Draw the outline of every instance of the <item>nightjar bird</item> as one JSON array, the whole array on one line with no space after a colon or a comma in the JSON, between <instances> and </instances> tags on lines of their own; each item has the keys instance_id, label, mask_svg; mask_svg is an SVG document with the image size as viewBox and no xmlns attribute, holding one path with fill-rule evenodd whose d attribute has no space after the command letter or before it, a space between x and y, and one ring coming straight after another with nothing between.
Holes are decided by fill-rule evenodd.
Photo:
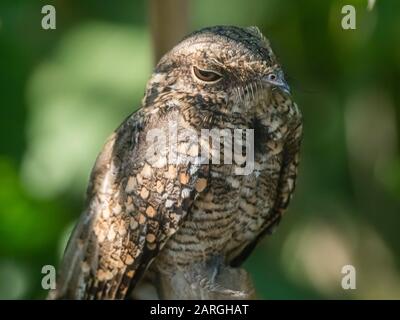
<instances>
[{"instance_id":1,"label":"nightjar bird","mask_svg":"<svg viewBox=\"0 0 400 320\"><path fill-rule=\"evenodd\" d=\"M125 299L134 292L139 280L146 278L156 282L159 275L172 276L176 270L184 270L197 263L211 263L215 261L226 266L237 267L245 260L263 235L271 232L280 220L294 190L299 160L299 150L302 133L301 113L293 100L281 67L271 49L269 42L256 27L215 26L196 31L185 38L159 61L147 85L141 107L127 118L109 138L98 157L91 174L87 195L87 204L69 240L60 269L56 287L49 297L61 299ZM243 150L254 154L245 161L235 161L244 157ZM236 141L237 136L251 142L244 146ZM204 157L206 153L214 155L220 154L218 159ZM249 172L244 172L244 167L250 167Z\"/></svg>"}]
</instances>

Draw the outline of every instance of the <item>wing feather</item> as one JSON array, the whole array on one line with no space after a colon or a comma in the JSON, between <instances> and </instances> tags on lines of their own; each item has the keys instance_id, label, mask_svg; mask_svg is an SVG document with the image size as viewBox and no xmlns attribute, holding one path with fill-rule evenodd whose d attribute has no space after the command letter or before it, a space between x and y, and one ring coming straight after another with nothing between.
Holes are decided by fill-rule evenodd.
<instances>
[{"instance_id":1,"label":"wing feather","mask_svg":"<svg viewBox=\"0 0 400 320\"><path fill-rule=\"evenodd\" d=\"M124 299L133 288L167 240L177 231L182 220L186 215L194 199L200 191L196 189L196 182L200 179L208 179L208 167L188 161L160 166L149 163L145 156L150 146L145 135L151 129L157 127L166 127L171 118L180 119L179 113L169 113L162 119L156 115L145 115L141 110L128 117L125 121L108 140L98 158L92 172L88 190L87 209L80 218L67 246L59 274L56 289L49 298L68 299Z\"/></svg>"}]
</instances>

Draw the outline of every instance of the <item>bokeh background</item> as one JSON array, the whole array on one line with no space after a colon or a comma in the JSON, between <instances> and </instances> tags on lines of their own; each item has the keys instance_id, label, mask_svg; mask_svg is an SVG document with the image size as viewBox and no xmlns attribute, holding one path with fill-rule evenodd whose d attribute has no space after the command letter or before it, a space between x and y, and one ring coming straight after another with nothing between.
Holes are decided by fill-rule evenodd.
<instances>
[{"instance_id":1,"label":"bokeh background","mask_svg":"<svg viewBox=\"0 0 400 320\"><path fill-rule=\"evenodd\" d=\"M304 114L305 130L298 187L293 202L276 233L262 241L245 265L252 275L260 297L267 299L333 299L400 298L400 21L400 0L377 0L373 11L367 11L367 0L326 1L266 0L191 0L189 7L190 30L217 24L257 25L270 40L287 74L296 99ZM66 239L83 206L84 194L90 170L105 139L124 118L138 107L153 64L152 46L147 2L138 0L102 1L59 0L55 1L1 0L0 6L0 299L44 298L46 293L41 287L41 267L47 264L58 265ZM353 4L357 11L357 30L342 30L341 25L341 9L344 4ZM57 9L57 30L41 29L41 7L52 3ZM341 289L342 266L352 264L357 272L356 290Z\"/></svg>"}]
</instances>

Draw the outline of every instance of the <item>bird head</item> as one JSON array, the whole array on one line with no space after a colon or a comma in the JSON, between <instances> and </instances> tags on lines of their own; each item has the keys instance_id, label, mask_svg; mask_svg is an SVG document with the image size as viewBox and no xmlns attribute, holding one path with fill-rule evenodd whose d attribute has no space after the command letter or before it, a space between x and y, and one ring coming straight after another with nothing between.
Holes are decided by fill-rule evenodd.
<instances>
[{"instance_id":1,"label":"bird head","mask_svg":"<svg viewBox=\"0 0 400 320\"><path fill-rule=\"evenodd\" d=\"M284 74L272 50L269 42L256 27L215 26L202 29L189 35L161 58L148 84L144 101L144 105L150 105L158 99L171 99L171 92L175 99L192 101L201 108L205 108L223 114L238 113L262 118L266 114L276 113L278 105L283 101L290 101L286 104L288 108L292 105L290 89L285 79Z\"/></svg>"}]
</instances>

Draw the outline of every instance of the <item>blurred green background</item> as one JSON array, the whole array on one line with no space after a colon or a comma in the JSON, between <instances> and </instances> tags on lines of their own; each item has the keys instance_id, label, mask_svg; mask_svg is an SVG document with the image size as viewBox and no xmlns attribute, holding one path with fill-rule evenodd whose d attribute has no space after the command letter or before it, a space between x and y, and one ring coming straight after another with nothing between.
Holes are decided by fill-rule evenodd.
<instances>
[{"instance_id":1,"label":"blurred green background","mask_svg":"<svg viewBox=\"0 0 400 320\"><path fill-rule=\"evenodd\" d=\"M245 266L251 273L261 298L327 299L400 298L400 127L400 0L378 0L373 10L367 11L367 0L325 1L268 0L232 1L192 0L190 7L191 30L216 24L257 25L269 39L287 74L296 100L304 113L305 131L298 187L293 201L277 232L262 241ZM58 265L68 233L83 207L85 189L91 167L106 138L126 116L138 107L152 68L152 54L147 1L125 0L113 1L20 1L2 0L0 6L0 299L42 298L47 294L41 287L41 267L47 264ZM41 9L44 4L53 4L57 11L57 30L41 29ZM353 4L357 11L357 30L341 29L341 9L344 4ZM354 265L357 272L357 290L342 290L341 285L341 267L348 264Z\"/></svg>"}]
</instances>

